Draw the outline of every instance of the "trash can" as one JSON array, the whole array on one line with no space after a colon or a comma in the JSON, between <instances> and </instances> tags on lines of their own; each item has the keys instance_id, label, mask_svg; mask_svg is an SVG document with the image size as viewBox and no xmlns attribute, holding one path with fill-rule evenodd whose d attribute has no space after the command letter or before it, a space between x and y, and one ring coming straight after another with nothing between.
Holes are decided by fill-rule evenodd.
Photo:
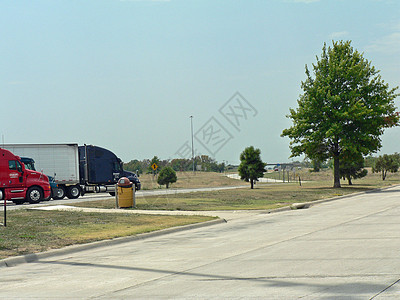
<instances>
[{"instance_id":1,"label":"trash can","mask_svg":"<svg viewBox=\"0 0 400 300\"><path fill-rule=\"evenodd\" d=\"M120 208L124 208L133 207L133 198L134 194L133 188L133 184L128 178L124 177L120 178L117 184L117 193L116 193L118 201L118 207Z\"/></svg>"}]
</instances>

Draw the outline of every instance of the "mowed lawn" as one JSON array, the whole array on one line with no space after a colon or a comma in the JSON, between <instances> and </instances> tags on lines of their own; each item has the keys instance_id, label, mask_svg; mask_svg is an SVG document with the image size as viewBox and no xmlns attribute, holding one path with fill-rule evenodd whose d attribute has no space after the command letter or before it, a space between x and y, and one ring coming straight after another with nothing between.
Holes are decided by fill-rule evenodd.
<instances>
[{"instance_id":1,"label":"mowed lawn","mask_svg":"<svg viewBox=\"0 0 400 300\"><path fill-rule=\"evenodd\" d=\"M244 182L227 177L224 173L206 172L176 172L178 179L176 183L170 185L170 188L179 188L177 189L186 188L215 187L228 186L237 186L245 184ZM153 176L152 174L144 174L139 176L143 190L147 190L162 189L166 186L160 186L157 182L158 175Z\"/></svg>"},{"instance_id":2,"label":"mowed lawn","mask_svg":"<svg viewBox=\"0 0 400 300\"><path fill-rule=\"evenodd\" d=\"M105 213L89 213L69 211L43 211L22 209L8 212L7 217L7 227L0 226L0 259L12 256L35 253L64 247L70 245L86 243L102 240L135 235L172 227L185 225L207 221L213 219L212 217L194 216L176 216L154 215L125 214Z\"/></svg>"},{"instance_id":3,"label":"mowed lawn","mask_svg":"<svg viewBox=\"0 0 400 300\"><path fill-rule=\"evenodd\" d=\"M296 176L292 176L290 182L281 183L277 182L267 183L257 183L252 191L249 184L239 180L235 180L237 185L243 186L245 183L249 186L231 190L226 190L207 192L195 192L182 194L136 197L136 209L164 210L217 210L260 209L272 209L287 206L293 203L305 202L323 199L371 190L400 183L400 175L396 173L391 175L384 181L381 179L380 174L373 174L370 170L367 177L361 179L353 180L353 185L348 185L346 180L342 181L342 188L338 189L332 188L333 184L332 170L325 170L318 173L312 173L307 170L297 172ZM73 205L84 207L115 208L115 200L112 198L103 200L79 203ZM202 174L191 177L193 181L197 176L203 180L207 173ZM278 172L266 174L266 177L279 176ZM209 178L213 178L220 175L215 173L211 173ZM202 187L201 183L197 183L195 187ZM298 179L299 175L301 179L301 186Z\"/></svg>"}]
</instances>

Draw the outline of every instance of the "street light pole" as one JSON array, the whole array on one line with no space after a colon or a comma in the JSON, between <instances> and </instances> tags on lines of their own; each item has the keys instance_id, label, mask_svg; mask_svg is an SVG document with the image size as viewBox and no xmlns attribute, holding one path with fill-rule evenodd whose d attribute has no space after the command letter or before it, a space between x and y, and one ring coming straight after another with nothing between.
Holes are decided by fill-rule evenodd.
<instances>
[{"instance_id":1,"label":"street light pole","mask_svg":"<svg viewBox=\"0 0 400 300\"><path fill-rule=\"evenodd\" d=\"M193 173L195 173L194 158L194 148L193 133L193 116L190 116L191 122L191 131L192 147L192 161L193 169Z\"/></svg>"}]
</instances>

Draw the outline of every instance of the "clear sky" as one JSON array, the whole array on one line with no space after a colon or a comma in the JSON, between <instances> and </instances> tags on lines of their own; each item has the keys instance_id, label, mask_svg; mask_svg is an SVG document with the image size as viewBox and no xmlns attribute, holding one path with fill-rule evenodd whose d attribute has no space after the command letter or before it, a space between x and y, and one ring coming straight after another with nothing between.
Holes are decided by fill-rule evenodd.
<instances>
[{"instance_id":1,"label":"clear sky","mask_svg":"<svg viewBox=\"0 0 400 300\"><path fill-rule=\"evenodd\" d=\"M252 145L261 149L262 157L267 163L290 161L289 139L279 137L283 129L292 124L286 117L290 107L296 108L301 81L305 79L305 65L311 65L321 53L324 42L330 45L332 40L352 40L352 45L381 72L382 78L392 87L400 85L400 0L277 0L263 1L125 0L1 0L0 5L0 97L1 105L0 134L6 143L64 143L93 144L112 150L125 162L135 159L151 158L155 155L162 159L182 157L191 157L191 115L193 119L194 146L197 154L205 154L229 163L238 163L240 152L246 147ZM382 153L400 152L400 128L388 129L383 137ZM396 106L400 108L400 98L396 98Z\"/></svg>"}]
</instances>

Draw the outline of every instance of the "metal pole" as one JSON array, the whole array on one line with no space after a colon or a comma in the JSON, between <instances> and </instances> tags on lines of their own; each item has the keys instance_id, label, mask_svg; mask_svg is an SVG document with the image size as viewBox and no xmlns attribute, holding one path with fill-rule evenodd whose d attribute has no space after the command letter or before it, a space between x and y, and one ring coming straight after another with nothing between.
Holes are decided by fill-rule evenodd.
<instances>
[{"instance_id":1,"label":"metal pole","mask_svg":"<svg viewBox=\"0 0 400 300\"><path fill-rule=\"evenodd\" d=\"M119 206L118 193L118 186L119 185L115 184L115 195L116 207L118 210Z\"/></svg>"},{"instance_id":2,"label":"metal pole","mask_svg":"<svg viewBox=\"0 0 400 300\"><path fill-rule=\"evenodd\" d=\"M6 199L5 199L4 200L4 224L3 224L5 228L7 226L6 217L6 210L7 204L6 203ZM5 197L4 195L4 199Z\"/></svg>"},{"instance_id":3,"label":"metal pole","mask_svg":"<svg viewBox=\"0 0 400 300\"><path fill-rule=\"evenodd\" d=\"M192 147L192 161L193 169L193 173L195 173L194 158L194 147L193 132L193 116L190 116L191 122L191 131Z\"/></svg>"},{"instance_id":4,"label":"metal pole","mask_svg":"<svg viewBox=\"0 0 400 300\"><path fill-rule=\"evenodd\" d=\"M136 198L135 194L136 188L135 184L133 184L133 194L132 192L133 200L133 208L136 208Z\"/></svg>"}]
</instances>

